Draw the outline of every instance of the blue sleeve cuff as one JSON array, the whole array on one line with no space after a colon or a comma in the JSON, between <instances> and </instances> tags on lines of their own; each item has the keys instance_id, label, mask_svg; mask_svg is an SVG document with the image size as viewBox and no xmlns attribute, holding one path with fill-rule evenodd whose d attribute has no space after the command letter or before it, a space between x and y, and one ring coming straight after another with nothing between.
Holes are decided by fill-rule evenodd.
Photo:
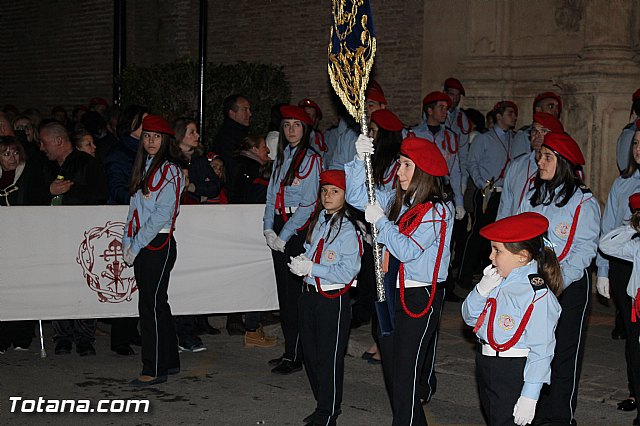
<instances>
[{"instance_id":1,"label":"blue sleeve cuff","mask_svg":"<svg viewBox=\"0 0 640 426\"><path fill-rule=\"evenodd\" d=\"M538 401L540 393L543 383L537 383L525 382L521 392L521 396L529 398Z\"/></svg>"}]
</instances>

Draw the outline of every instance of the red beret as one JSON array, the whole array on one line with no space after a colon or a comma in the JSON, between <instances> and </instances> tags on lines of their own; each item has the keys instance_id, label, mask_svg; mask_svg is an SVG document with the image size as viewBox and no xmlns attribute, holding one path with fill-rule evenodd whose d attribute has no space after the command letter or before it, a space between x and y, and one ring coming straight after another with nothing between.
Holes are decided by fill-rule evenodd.
<instances>
[{"instance_id":1,"label":"red beret","mask_svg":"<svg viewBox=\"0 0 640 426\"><path fill-rule=\"evenodd\" d=\"M451 78L447 78L444 82L444 88L451 88L459 90L462 95L466 96L465 90L463 86L459 80L455 78L449 77Z\"/></svg>"},{"instance_id":2,"label":"red beret","mask_svg":"<svg viewBox=\"0 0 640 426\"><path fill-rule=\"evenodd\" d=\"M632 98L632 102L634 102L638 100L640 100L640 88L633 93Z\"/></svg>"},{"instance_id":3,"label":"red beret","mask_svg":"<svg viewBox=\"0 0 640 426\"><path fill-rule=\"evenodd\" d=\"M509 107L513 108L516 115L517 117L518 113L518 108L517 106L514 102L510 101L500 101L495 104L493 108L493 112L496 113L498 109L502 108L506 108L505 109Z\"/></svg>"},{"instance_id":4,"label":"red beret","mask_svg":"<svg viewBox=\"0 0 640 426\"><path fill-rule=\"evenodd\" d=\"M378 102L382 104L388 104L388 103L385 97L384 92L382 88L379 83L375 80L371 80L365 95L365 99Z\"/></svg>"},{"instance_id":5,"label":"red beret","mask_svg":"<svg viewBox=\"0 0 640 426\"><path fill-rule=\"evenodd\" d=\"M556 133L552 132L545 135L543 146L545 146L563 157L574 166L580 165L584 165L585 161L582 153L577 143L567 133Z\"/></svg>"},{"instance_id":6,"label":"red beret","mask_svg":"<svg viewBox=\"0 0 640 426\"><path fill-rule=\"evenodd\" d=\"M93 97L95 98L91 98L89 104L92 105L100 105L109 106L108 102L103 98L97 97Z\"/></svg>"},{"instance_id":7,"label":"red beret","mask_svg":"<svg viewBox=\"0 0 640 426\"><path fill-rule=\"evenodd\" d=\"M320 173L320 185L330 184L340 188L346 191L346 183L345 172L342 170L328 170Z\"/></svg>"},{"instance_id":8,"label":"red beret","mask_svg":"<svg viewBox=\"0 0 640 426\"><path fill-rule=\"evenodd\" d=\"M540 101L544 99L549 99L547 98L555 99L558 103L558 112L561 113L562 111L562 101L561 97L557 94L553 92L545 92L538 94L535 98L533 102L533 111L535 111L536 104Z\"/></svg>"},{"instance_id":9,"label":"red beret","mask_svg":"<svg viewBox=\"0 0 640 426\"><path fill-rule=\"evenodd\" d=\"M294 119L299 120L308 125L311 126L313 125L313 121L306 111L301 107L293 105L282 105L280 108L280 112L282 116L282 119Z\"/></svg>"},{"instance_id":10,"label":"red beret","mask_svg":"<svg viewBox=\"0 0 640 426\"><path fill-rule=\"evenodd\" d=\"M417 137L411 132L402 142L400 150L401 155L407 157L413 161L420 170L433 176L447 176L449 172L447 164L441 152L434 143L426 139Z\"/></svg>"},{"instance_id":11,"label":"red beret","mask_svg":"<svg viewBox=\"0 0 640 426\"><path fill-rule=\"evenodd\" d=\"M533 122L539 123L541 125L545 128L550 130L551 132L560 133L564 133L564 128L561 122L553 115L548 113L542 112L535 112L533 115Z\"/></svg>"},{"instance_id":12,"label":"red beret","mask_svg":"<svg viewBox=\"0 0 640 426\"><path fill-rule=\"evenodd\" d=\"M157 115L148 115L143 119L142 126L142 130L144 131L162 133L167 134L171 136L175 136L175 134L169 123L162 117Z\"/></svg>"},{"instance_id":13,"label":"red beret","mask_svg":"<svg viewBox=\"0 0 640 426\"><path fill-rule=\"evenodd\" d=\"M308 107L313 108L316 112L317 117L322 120L322 112L318 104L311 100L307 98L301 100L297 105L303 108Z\"/></svg>"},{"instance_id":14,"label":"red beret","mask_svg":"<svg viewBox=\"0 0 640 426\"><path fill-rule=\"evenodd\" d=\"M549 224L548 220L541 214L533 212L526 212L516 215L507 217L481 228L479 232L481 236L491 241L504 243L521 242L530 240L543 234L547 231Z\"/></svg>"},{"instance_id":15,"label":"red beret","mask_svg":"<svg viewBox=\"0 0 640 426\"><path fill-rule=\"evenodd\" d=\"M436 103L440 101L446 102L448 107L451 107L452 101L450 97L446 93L442 92L435 91L429 93L424 97L422 102L423 106Z\"/></svg>"},{"instance_id":16,"label":"red beret","mask_svg":"<svg viewBox=\"0 0 640 426\"><path fill-rule=\"evenodd\" d=\"M376 123L379 127L389 131L399 131L403 129L403 124L396 115L387 109L380 109L373 112L371 116L371 121Z\"/></svg>"},{"instance_id":17,"label":"red beret","mask_svg":"<svg viewBox=\"0 0 640 426\"><path fill-rule=\"evenodd\" d=\"M629 205L632 211L632 212L638 209L640 209L640 193L633 193L629 198Z\"/></svg>"}]
</instances>

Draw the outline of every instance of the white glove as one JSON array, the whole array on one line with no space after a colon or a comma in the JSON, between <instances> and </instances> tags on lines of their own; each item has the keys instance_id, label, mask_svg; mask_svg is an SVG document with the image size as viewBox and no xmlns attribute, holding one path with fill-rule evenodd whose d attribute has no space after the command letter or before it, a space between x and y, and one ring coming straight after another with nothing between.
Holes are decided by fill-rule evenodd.
<instances>
[{"instance_id":1,"label":"white glove","mask_svg":"<svg viewBox=\"0 0 640 426\"><path fill-rule=\"evenodd\" d=\"M489 295L489 293L503 281L503 279L498 273L496 269L490 263L483 271L483 276L479 283L478 283L476 287L478 291L481 295L485 297Z\"/></svg>"},{"instance_id":2,"label":"white glove","mask_svg":"<svg viewBox=\"0 0 640 426\"><path fill-rule=\"evenodd\" d=\"M195 192L196 188L194 183L190 183L187 188L188 193L189 192L193 192L191 193Z\"/></svg>"},{"instance_id":3,"label":"white glove","mask_svg":"<svg viewBox=\"0 0 640 426\"><path fill-rule=\"evenodd\" d=\"M455 211L456 211L455 215L455 219L457 220L461 220L465 217L466 213L466 211L462 205L458 206L456 206Z\"/></svg>"},{"instance_id":4,"label":"white glove","mask_svg":"<svg viewBox=\"0 0 640 426\"><path fill-rule=\"evenodd\" d=\"M357 158L360 160L364 160L365 154L370 154L370 155L374 153L373 139L363 134L360 134L355 144L356 146Z\"/></svg>"},{"instance_id":5,"label":"white glove","mask_svg":"<svg viewBox=\"0 0 640 426\"><path fill-rule=\"evenodd\" d=\"M280 252L284 253L286 244L287 243L278 237L277 236L274 242L273 241L273 245L271 248L276 251L280 251Z\"/></svg>"},{"instance_id":6,"label":"white glove","mask_svg":"<svg viewBox=\"0 0 640 426\"><path fill-rule=\"evenodd\" d=\"M610 299L610 286L609 279L606 277L597 277L596 287L598 294L608 299Z\"/></svg>"},{"instance_id":7,"label":"white glove","mask_svg":"<svg viewBox=\"0 0 640 426\"><path fill-rule=\"evenodd\" d=\"M313 263L310 259L303 255L301 255L294 258L290 257L291 261L288 265L292 273L299 276L306 276L311 274Z\"/></svg>"},{"instance_id":8,"label":"white glove","mask_svg":"<svg viewBox=\"0 0 640 426\"><path fill-rule=\"evenodd\" d=\"M385 213L377 201L375 204L371 204L367 203L365 210L365 218L368 223L374 224L383 217L385 217Z\"/></svg>"},{"instance_id":9,"label":"white glove","mask_svg":"<svg viewBox=\"0 0 640 426\"><path fill-rule=\"evenodd\" d=\"M274 249L273 244L278 237L276 233L271 229L268 229L263 232L267 245L272 249Z\"/></svg>"},{"instance_id":10,"label":"white glove","mask_svg":"<svg viewBox=\"0 0 640 426\"><path fill-rule=\"evenodd\" d=\"M133 266L136 257L129 246L127 246L123 251L123 257L124 263L128 266Z\"/></svg>"},{"instance_id":11,"label":"white glove","mask_svg":"<svg viewBox=\"0 0 640 426\"><path fill-rule=\"evenodd\" d=\"M513 413L514 419L514 423L520 426L524 426L531 423L534 418L537 401L527 397L520 396L516 404L515 404Z\"/></svg>"}]
</instances>

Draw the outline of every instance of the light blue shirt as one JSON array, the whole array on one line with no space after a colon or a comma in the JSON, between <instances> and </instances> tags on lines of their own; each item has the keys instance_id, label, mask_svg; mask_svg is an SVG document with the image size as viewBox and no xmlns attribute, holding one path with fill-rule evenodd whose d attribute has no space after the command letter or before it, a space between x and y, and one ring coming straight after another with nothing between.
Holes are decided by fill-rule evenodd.
<instances>
[{"instance_id":1,"label":"light blue shirt","mask_svg":"<svg viewBox=\"0 0 640 426\"><path fill-rule=\"evenodd\" d=\"M628 178L618 177L614 182L609 193L602 217L601 228L601 236L606 234L615 228L627 223L631 216L631 211L629 205L629 196L640 191L640 171L636 170L634 174ZM609 261L599 254L596 259L596 264L598 269L597 274L600 277L608 277L609 265Z\"/></svg>"},{"instance_id":2,"label":"light blue shirt","mask_svg":"<svg viewBox=\"0 0 640 426\"><path fill-rule=\"evenodd\" d=\"M405 280L410 280L426 284L431 284L439 246L441 241L440 231L443 220L446 227L441 260L438 273L438 283L447 279L450 256L450 242L453 223L453 204L449 201L446 205L436 204L424 217L421 223L411 236L406 236L400 233L398 225L390 221L386 216L382 218L375 224L378 230L378 237L377 242L383 244L390 253L405 265ZM345 166L347 188L346 195L346 201L354 207L363 211L368 200L366 192L364 162L356 159ZM395 191L384 191L376 189L376 200L387 213L395 200ZM407 211L407 206L403 205L400 216Z\"/></svg>"},{"instance_id":3,"label":"light blue shirt","mask_svg":"<svg viewBox=\"0 0 640 426\"><path fill-rule=\"evenodd\" d=\"M600 243L600 248L605 254L625 260L633 263L632 272L627 288L627 294L633 299L635 299L640 288L640 238L631 239L638 232L629 225L624 225L612 230L601 238Z\"/></svg>"},{"instance_id":4,"label":"light blue shirt","mask_svg":"<svg viewBox=\"0 0 640 426\"><path fill-rule=\"evenodd\" d=\"M536 297L534 307L524 332L513 348L529 349L524 370L524 384L520 395L537 401L544 382L550 384L551 374L551 363L556 345L555 332L561 311L560 305L555 295L546 286L535 291L529 279L529 274L537 274L537 262L532 260L529 264L512 270L508 277L485 297L478 292L477 287L472 290L462 304L462 317L467 325L474 327L485 306L488 296L496 299L496 313L493 328L495 342L499 344L505 343L513 337L521 322L528 307ZM475 334L485 342L489 342L487 330L490 319L488 311L482 325Z\"/></svg>"},{"instance_id":5,"label":"light blue shirt","mask_svg":"<svg viewBox=\"0 0 640 426\"><path fill-rule=\"evenodd\" d=\"M511 150L511 158L515 159L523 155L531 153L531 144L530 140L531 124L517 131L513 139Z\"/></svg>"},{"instance_id":6,"label":"light blue shirt","mask_svg":"<svg viewBox=\"0 0 640 426\"><path fill-rule=\"evenodd\" d=\"M284 188L284 203L286 207L294 207L298 209L291 215L288 214L288 220L280 232L279 238L286 242L308 221L315 208L318 197L319 183L319 175L322 167L320 156L311 149L308 149L298 169L291 185ZM267 197L263 220L263 230L273 229L276 198L283 180L297 151L297 147L293 148L289 144L284 150L283 164L278 169L275 163L267 190ZM306 176L303 180L297 176Z\"/></svg>"},{"instance_id":7,"label":"light blue shirt","mask_svg":"<svg viewBox=\"0 0 640 426\"><path fill-rule=\"evenodd\" d=\"M337 127L326 131L325 134L325 143L328 147L324 157L324 170L343 170L345 164L353 159L356 153L355 143L359 135L356 131L350 128L345 120L341 119Z\"/></svg>"},{"instance_id":8,"label":"light blue shirt","mask_svg":"<svg viewBox=\"0 0 640 426\"><path fill-rule=\"evenodd\" d=\"M530 200L533 190L529 192L520 207L518 213L530 211L540 213L549 220L548 236L558 257L561 254L567 244L574 216L578 205L582 204L572 244L567 255L560 263L564 283L562 288L566 288L574 282L582 278L585 273L585 269L589 266L596 255L600 229L600 208L596 199L590 191L585 194L579 187L564 207L556 207L557 195L561 187L558 187L555 193L553 202L546 206L542 204L532 208Z\"/></svg>"},{"instance_id":9,"label":"light blue shirt","mask_svg":"<svg viewBox=\"0 0 640 426\"><path fill-rule=\"evenodd\" d=\"M471 145L469 157L469 173L473 181L477 188L483 188L487 180L494 179L494 187L503 187L503 177L500 176L501 172L506 169L507 164L510 158L510 152L513 134L512 130L504 131L496 124L490 131L480 134L476 137Z\"/></svg>"},{"instance_id":10,"label":"light blue shirt","mask_svg":"<svg viewBox=\"0 0 640 426\"><path fill-rule=\"evenodd\" d=\"M510 162L505 173L502 193L496 219L497 220L516 214L521 204L526 201L526 197L529 190L533 188L533 178L535 178L538 168L535 157L535 150L528 155L521 156Z\"/></svg>"},{"instance_id":11,"label":"light blue shirt","mask_svg":"<svg viewBox=\"0 0 640 426\"><path fill-rule=\"evenodd\" d=\"M454 193L454 202L456 206L463 206L462 177L462 172L458 153L460 148L458 138L456 134L446 129L441 125L439 131L434 135L430 130L425 121L422 124L411 129L412 132L417 136L434 142L446 160L449 172L448 179ZM450 149L456 151L456 142L458 142L458 152L452 153Z\"/></svg>"},{"instance_id":12,"label":"light blue shirt","mask_svg":"<svg viewBox=\"0 0 640 426\"><path fill-rule=\"evenodd\" d=\"M150 191L147 197L143 195L142 190L138 190L130 199L130 205L122 241L123 246L129 246L135 256L145 247L164 229L171 229L174 218L179 212L179 199L184 187L184 178L181 168L175 164L165 161L152 176L150 187L159 187L154 191ZM150 167L153 157L148 157L145 164L145 173ZM133 215L137 211L140 228L136 231L136 225ZM127 230L132 225L133 236L129 238Z\"/></svg>"},{"instance_id":13,"label":"light blue shirt","mask_svg":"<svg viewBox=\"0 0 640 426\"><path fill-rule=\"evenodd\" d=\"M335 214L327 220L325 215L326 211L322 210L313 231L311 243L304 243L305 255L314 262L311 275L304 278L306 284L315 286L317 281L312 277L318 277L323 290L339 289L350 283L359 273L361 261L361 242L352 223L345 217L340 221L331 226L331 222ZM315 258L317 248L321 238L325 239L320 263L316 263ZM331 227L331 234L327 237Z\"/></svg>"},{"instance_id":14,"label":"light blue shirt","mask_svg":"<svg viewBox=\"0 0 640 426\"><path fill-rule=\"evenodd\" d=\"M616 158L618 169L624 171L627 167L629 162L632 157L630 154L631 146L635 132L638 130L634 122L630 127L623 130L618 139L616 145Z\"/></svg>"},{"instance_id":15,"label":"light blue shirt","mask_svg":"<svg viewBox=\"0 0 640 426\"><path fill-rule=\"evenodd\" d=\"M459 158L461 173L462 173L461 180L465 186L469 176L468 171L469 141L471 130L471 124L465 113L459 108L449 109L445 124L445 128L455 133L459 139Z\"/></svg>"}]
</instances>

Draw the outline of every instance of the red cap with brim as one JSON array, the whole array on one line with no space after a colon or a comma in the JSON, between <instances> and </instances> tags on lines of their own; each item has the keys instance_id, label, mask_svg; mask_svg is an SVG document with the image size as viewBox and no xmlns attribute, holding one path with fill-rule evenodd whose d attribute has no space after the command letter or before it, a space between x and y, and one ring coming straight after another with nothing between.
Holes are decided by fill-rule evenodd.
<instances>
[{"instance_id":1,"label":"red cap with brim","mask_svg":"<svg viewBox=\"0 0 640 426\"><path fill-rule=\"evenodd\" d=\"M551 114L543 112L535 112L533 115L533 122L539 123L541 125L552 132L559 133L564 133L564 128L562 124L556 117Z\"/></svg>"},{"instance_id":2,"label":"red cap with brim","mask_svg":"<svg viewBox=\"0 0 640 426\"><path fill-rule=\"evenodd\" d=\"M543 146L544 146L560 155L568 161L574 166L580 165L584 165L585 161L582 153L577 143L567 133L556 133L552 132L545 135Z\"/></svg>"},{"instance_id":3,"label":"red cap with brim","mask_svg":"<svg viewBox=\"0 0 640 426\"><path fill-rule=\"evenodd\" d=\"M535 98L533 102L533 110L535 111L536 104L541 100L550 98L556 100L558 103L558 112L561 113L562 111L562 101L561 97L557 94L553 92L545 92L538 94Z\"/></svg>"},{"instance_id":4,"label":"red cap with brim","mask_svg":"<svg viewBox=\"0 0 640 426\"><path fill-rule=\"evenodd\" d=\"M466 96L465 90L463 86L459 80L455 78L450 77L445 80L443 85L445 89L447 88L451 88L459 90L462 95Z\"/></svg>"},{"instance_id":5,"label":"red cap with brim","mask_svg":"<svg viewBox=\"0 0 640 426\"><path fill-rule=\"evenodd\" d=\"M366 92L366 99L378 102L381 104L388 104L383 92L379 89L374 87L370 87Z\"/></svg>"},{"instance_id":6,"label":"red cap with brim","mask_svg":"<svg viewBox=\"0 0 640 426\"><path fill-rule=\"evenodd\" d=\"M403 141L401 145L400 154L412 160L420 170L433 176L447 176L449 172L447 164L441 152L434 143L426 139L417 137L411 132Z\"/></svg>"},{"instance_id":7,"label":"red cap with brim","mask_svg":"<svg viewBox=\"0 0 640 426\"><path fill-rule=\"evenodd\" d=\"M436 92L431 92L424 97L422 102L423 106L429 105L430 104L434 104L440 101L446 102L448 107L451 107L452 101L450 97L446 93L442 92Z\"/></svg>"},{"instance_id":8,"label":"red cap with brim","mask_svg":"<svg viewBox=\"0 0 640 426\"><path fill-rule=\"evenodd\" d=\"M345 172L342 170L328 170L320 173L320 185L333 185L342 189L342 190L346 190L346 183Z\"/></svg>"},{"instance_id":9,"label":"red cap with brim","mask_svg":"<svg viewBox=\"0 0 640 426\"><path fill-rule=\"evenodd\" d=\"M313 121L306 111L301 107L293 105L284 105L280 107L280 112L282 116L282 119L294 119L299 120L310 126L313 126Z\"/></svg>"},{"instance_id":10,"label":"red cap with brim","mask_svg":"<svg viewBox=\"0 0 640 426\"><path fill-rule=\"evenodd\" d=\"M303 108L308 107L313 108L316 112L317 117L322 120L322 112L318 104L311 100L307 98L301 100L297 105Z\"/></svg>"},{"instance_id":11,"label":"red cap with brim","mask_svg":"<svg viewBox=\"0 0 640 426\"><path fill-rule=\"evenodd\" d=\"M387 109L380 109L373 112L371 116L371 121L376 123L380 128L390 131L399 131L403 129L403 123L399 119L394 113Z\"/></svg>"},{"instance_id":12,"label":"red cap with brim","mask_svg":"<svg viewBox=\"0 0 640 426\"><path fill-rule=\"evenodd\" d=\"M514 109L516 116L518 115L518 108L516 104L514 102L510 101L501 101L497 103L496 103L493 108L494 113L496 113L498 109L510 107Z\"/></svg>"},{"instance_id":13,"label":"red cap with brim","mask_svg":"<svg viewBox=\"0 0 640 426\"><path fill-rule=\"evenodd\" d=\"M550 223L543 215L533 212L526 212L499 220L480 229L480 235L488 240L503 243L510 243L527 241L540 236L546 232Z\"/></svg>"},{"instance_id":14,"label":"red cap with brim","mask_svg":"<svg viewBox=\"0 0 640 426\"><path fill-rule=\"evenodd\" d=\"M154 132L167 134L171 136L175 136L175 134L169 123L162 117L157 115L148 115L143 119L142 126L142 130L149 132Z\"/></svg>"},{"instance_id":15,"label":"red cap with brim","mask_svg":"<svg viewBox=\"0 0 640 426\"><path fill-rule=\"evenodd\" d=\"M629 205L631 209L632 213L633 212L638 209L640 209L640 193L635 193L629 197Z\"/></svg>"}]
</instances>

